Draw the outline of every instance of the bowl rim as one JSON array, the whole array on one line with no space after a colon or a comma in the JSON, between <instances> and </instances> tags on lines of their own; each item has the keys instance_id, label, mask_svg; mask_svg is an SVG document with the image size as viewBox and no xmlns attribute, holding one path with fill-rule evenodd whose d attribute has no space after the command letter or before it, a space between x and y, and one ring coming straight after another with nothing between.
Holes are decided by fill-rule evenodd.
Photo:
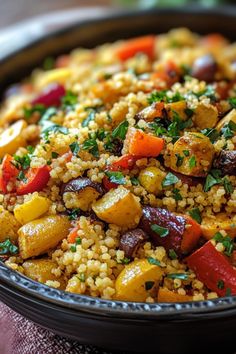
<instances>
[{"instance_id":1,"label":"bowl rim","mask_svg":"<svg viewBox=\"0 0 236 354\"><path fill-rule=\"evenodd\" d=\"M110 300L84 295L75 294L55 289L35 281L9 268L0 260L0 289L13 288L17 294L25 294L30 297L36 299L61 307L87 313L95 313L101 316L107 315L120 317L141 319L166 318L171 316L178 315L178 319L196 318L209 315L222 316L222 312L236 315L236 296L232 296L208 300L179 303L150 303L128 302ZM6 56L0 62L0 66L6 61L14 57L19 53L32 47L36 46L48 38L53 38L67 33L76 28L107 21L143 16L154 12L158 15L165 14L205 14L218 15L236 18L236 7L226 5L215 8L208 8L197 5L183 7L146 9L131 11L117 10L106 15L88 19L81 20L65 27L66 28L57 29L49 34L44 34L35 39L29 39L29 41Z\"/></svg>"}]
</instances>

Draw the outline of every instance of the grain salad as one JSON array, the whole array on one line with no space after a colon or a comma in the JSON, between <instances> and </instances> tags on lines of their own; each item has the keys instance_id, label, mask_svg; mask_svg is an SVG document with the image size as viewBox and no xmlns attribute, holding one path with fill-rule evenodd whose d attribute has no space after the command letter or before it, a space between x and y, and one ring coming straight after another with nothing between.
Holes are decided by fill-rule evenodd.
<instances>
[{"instance_id":1,"label":"grain salad","mask_svg":"<svg viewBox=\"0 0 236 354\"><path fill-rule=\"evenodd\" d=\"M177 28L165 34L145 36L103 45L93 49L78 48L55 59L47 57L41 69L34 70L30 76L5 92L0 111L0 258L7 266L41 283L69 292L122 301L151 302L177 302L194 301L236 295L236 252L234 240L236 236L236 46L219 34L197 35L184 28Z\"/></svg>"}]
</instances>

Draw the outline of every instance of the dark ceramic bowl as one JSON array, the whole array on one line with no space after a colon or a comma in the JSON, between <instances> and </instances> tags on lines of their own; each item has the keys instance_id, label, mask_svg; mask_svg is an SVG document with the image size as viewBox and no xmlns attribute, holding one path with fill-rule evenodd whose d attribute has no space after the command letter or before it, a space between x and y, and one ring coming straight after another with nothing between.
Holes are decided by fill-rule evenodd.
<instances>
[{"instance_id":1,"label":"dark ceramic bowl","mask_svg":"<svg viewBox=\"0 0 236 354\"><path fill-rule=\"evenodd\" d=\"M151 304L110 301L67 293L39 284L7 268L4 264L0 262L0 300L18 312L41 326L51 330L58 334L78 340L82 343L87 343L111 349L130 351L165 353L225 353L232 352L236 347L234 340L234 330L236 326L236 297L221 298L216 300L179 304ZM60 54L78 46L91 47L105 42L146 33L155 33L164 32L174 27L185 26L200 33L219 32L235 40L236 9L231 7L214 10L204 10L197 8L173 10L155 10L121 14L113 14L105 18L79 23L28 44L21 49L3 59L0 65L2 90L7 85L20 79L26 75L47 56Z\"/></svg>"}]
</instances>

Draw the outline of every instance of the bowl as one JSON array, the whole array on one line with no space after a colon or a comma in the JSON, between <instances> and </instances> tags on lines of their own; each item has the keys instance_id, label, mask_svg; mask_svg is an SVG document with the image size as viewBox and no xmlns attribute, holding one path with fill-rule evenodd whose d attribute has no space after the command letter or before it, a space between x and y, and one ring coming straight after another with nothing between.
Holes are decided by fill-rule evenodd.
<instances>
[{"instance_id":1,"label":"bowl","mask_svg":"<svg viewBox=\"0 0 236 354\"><path fill-rule=\"evenodd\" d=\"M142 352L169 353L201 353L208 352L223 353L232 352L235 348L233 338L233 330L236 325L236 296L206 301L170 304L154 304L113 301L68 293L45 286L30 279L8 268L0 261L0 300L22 315L39 325L60 335L74 339L84 343L95 345L109 349ZM236 7L223 7L212 10L194 7L182 9L155 9L143 11L111 13L107 16L77 23L65 28L27 43L20 48L5 56L0 63L1 79L1 90L10 84L24 77L48 55L56 55L67 52L78 46L92 47L106 42L148 33L160 33L175 27L186 26L199 33L220 32L230 38L235 40Z\"/></svg>"}]
</instances>

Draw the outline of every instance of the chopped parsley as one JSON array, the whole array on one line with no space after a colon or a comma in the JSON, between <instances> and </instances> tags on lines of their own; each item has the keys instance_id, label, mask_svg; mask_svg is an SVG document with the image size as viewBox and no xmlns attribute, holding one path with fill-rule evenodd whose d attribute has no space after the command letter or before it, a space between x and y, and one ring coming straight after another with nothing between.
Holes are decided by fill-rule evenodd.
<instances>
[{"instance_id":1,"label":"chopped parsley","mask_svg":"<svg viewBox=\"0 0 236 354\"><path fill-rule=\"evenodd\" d=\"M27 181L27 179L23 171L20 171L17 177L18 180L23 182L26 183Z\"/></svg>"},{"instance_id":2,"label":"chopped parsley","mask_svg":"<svg viewBox=\"0 0 236 354\"><path fill-rule=\"evenodd\" d=\"M69 220L76 220L78 217L80 213L80 209L78 208L73 209L68 211L69 217L68 215Z\"/></svg>"},{"instance_id":3,"label":"chopped parsley","mask_svg":"<svg viewBox=\"0 0 236 354\"><path fill-rule=\"evenodd\" d=\"M57 109L55 107L51 107L47 109L46 109L38 123L39 125L44 126L49 123L46 122L50 121L51 118L57 114Z\"/></svg>"},{"instance_id":4,"label":"chopped parsley","mask_svg":"<svg viewBox=\"0 0 236 354\"><path fill-rule=\"evenodd\" d=\"M225 255L229 257L231 256L234 249L234 241L231 237L227 236L224 237L220 232L218 232L214 235L213 239L218 242L222 243L225 248L224 253Z\"/></svg>"},{"instance_id":5,"label":"chopped parsley","mask_svg":"<svg viewBox=\"0 0 236 354\"><path fill-rule=\"evenodd\" d=\"M83 273L81 273L77 276L80 281L81 282L85 282L85 274Z\"/></svg>"},{"instance_id":6,"label":"chopped parsley","mask_svg":"<svg viewBox=\"0 0 236 354\"><path fill-rule=\"evenodd\" d=\"M230 104L232 108L236 108L236 97L230 97L228 100L228 101Z\"/></svg>"},{"instance_id":7,"label":"chopped parsley","mask_svg":"<svg viewBox=\"0 0 236 354\"><path fill-rule=\"evenodd\" d=\"M223 181L223 185L225 190L227 194L232 194L234 190L233 186L230 180L226 177L224 177L222 181Z\"/></svg>"},{"instance_id":8,"label":"chopped parsley","mask_svg":"<svg viewBox=\"0 0 236 354\"><path fill-rule=\"evenodd\" d=\"M156 259L152 257L148 257L147 260L149 263L149 264L154 265L162 266L161 265L160 261L159 261Z\"/></svg>"},{"instance_id":9,"label":"chopped parsley","mask_svg":"<svg viewBox=\"0 0 236 354\"><path fill-rule=\"evenodd\" d=\"M197 162L196 161L196 157L193 155L192 155L189 160L189 166L192 170L195 166L196 167Z\"/></svg>"},{"instance_id":10,"label":"chopped parsley","mask_svg":"<svg viewBox=\"0 0 236 354\"><path fill-rule=\"evenodd\" d=\"M186 108L184 111L184 112L188 118L191 118L193 116L194 112L194 110L189 108Z\"/></svg>"},{"instance_id":11,"label":"chopped parsley","mask_svg":"<svg viewBox=\"0 0 236 354\"><path fill-rule=\"evenodd\" d=\"M158 118L157 117L154 121L154 122L148 124L149 128L153 131L156 136L161 136L165 134L167 134L167 130L166 129L163 125L163 120L162 120Z\"/></svg>"},{"instance_id":12,"label":"chopped parsley","mask_svg":"<svg viewBox=\"0 0 236 354\"><path fill-rule=\"evenodd\" d=\"M71 244L70 251L72 252L76 252L76 246L74 243L72 246Z\"/></svg>"},{"instance_id":13,"label":"chopped parsley","mask_svg":"<svg viewBox=\"0 0 236 354\"><path fill-rule=\"evenodd\" d=\"M96 139L96 137L92 137L90 134L90 137L86 140L84 142L82 146L82 147L84 150L88 150L90 154L91 153L94 157L99 157L99 153L98 146Z\"/></svg>"},{"instance_id":14,"label":"chopped parsley","mask_svg":"<svg viewBox=\"0 0 236 354\"><path fill-rule=\"evenodd\" d=\"M162 187L167 187L173 185L179 181L179 178L170 172L169 172L163 180L162 183Z\"/></svg>"},{"instance_id":15,"label":"chopped parsley","mask_svg":"<svg viewBox=\"0 0 236 354\"><path fill-rule=\"evenodd\" d=\"M217 282L217 285L218 289L224 289L225 285L224 281L221 279Z\"/></svg>"},{"instance_id":16,"label":"chopped parsley","mask_svg":"<svg viewBox=\"0 0 236 354\"><path fill-rule=\"evenodd\" d=\"M156 91L152 92L150 96L148 98L148 103L151 104L155 102L163 101L167 103L177 102L180 101L184 100L184 97L178 92L174 93L173 95L169 95L167 94L168 92L167 90L163 90L161 91Z\"/></svg>"},{"instance_id":17,"label":"chopped parsley","mask_svg":"<svg viewBox=\"0 0 236 354\"><path fill-rule=\"evenodd\" d=\"M166 228L160 226L156 224L152 224L151 227L152 231L153 231L159 235L159 236L163 238L164 237L168 236L169 232L170 231Z\"/></svg>"},{"instance_id":18,"label":"chopped parsley","mask_svg":"<svg viewBox=\"0 0 236 354\"><path fill-rule=\"evenodd\" d=\"M121 138L119 139L124 140L126 136L129 124L128 121L125 120L121 123L113 130L112 135L113 138Z\"/></svg>"},{"instance_id":19,"label":"chopped parsley","mask_svg":"<svg viewBox=\"0 0 236 354\"><path fill-rule=\"evenodd\" d=\"M132 184L132 185L136 186L139 185L139 182L137 178L135 177L131 177L130 180Z\"/></svg>"},{"instance_id":20,"label":"chopped parsley","mask_svg":"<svg viewBox=\"0 0 236 354\"><path fill-rule=\"evenodd\" d=\"M28 168L29 168L31 160L29 153L22 156L22 157L17 155L13 155L14 159L14 164L18 169L21 168L24 170Z\"/></svg>"},{"instance_id":21,"label":"chopped parsley","mask_svg":"<svg viewBox=\"0 0 236 354\"><path fill-rule=\"evenodd\" d=\"M0 255L6 255L11 254L9 255L14 255L18 253L18 247L13 244L10 239L6 239L4 242L0 243Z\"/></svg>"},{"instance_id":22,"label":"chopped parsley","mask_svg":"<svg viewBox=\"0 0 236 354\"><path fill-rule=\"evenodd\" d=\"M207 175L204 187L204 191L207 192L211 189L213 185L220 184L222 182L221 175L221 171L216 169L212 169L208 175Z\"/></svg>"},{"instance_id":23,"label":"chopped parsley","mask_svg":"<svg viewBox=\"0 0 236 354\"><path fill-rule=\"evenodd\" d=\"M105 173L108 178L109 178L110 182L122 185L126 184L126 181L124 175L123 176L122 172L118 171L106 171Z\"/></svg>"},{"instance_id":24,"label":"chopped parsley","mask_svg":"<svg viewBox=\"0 0 236 354\"><path fill-rule=\"evenodd\" d=\"M125 257L124 258L118 261L117 262L117 263L122 264L129 264L131 260L129 258Z\"/></svg>"},{"instance_id":25,"label":"chopped parsley","mask_svg":"<svg viewBox=\"0 0 236 354\"><path fill-rule=\"evenodd\" d=\"M84 119L82 123L82 127L87 127L91 121L93 121L95 117L96 113L94 109L91 109L86 119Z\"/></svg>"},{"instance_id":26,"label":"chopped parsley","mask_svg":"<svg viewBox=\"0 0 236 354\"><path fill-rule=\"evenodd\" d=\"M72 91L67 91L65 95L62 99L61 102L62 100L62 108L65 109L73 109L76 104L77 104L78 100L78 95L73 93Z\"/></svg>"},{"instance_id":27,"label":"chopped parsley","mask_svg":"<svg viewBox=\"0 0 236 354\"><path fill-rule=\"evenodd\" d=\"M194 208L189 211L189 215L196 221L200 224L201 224L202 219L201 214L199 208Z\"/></svg>"},{"instance_id":28,"label":"chopped parsley","mask_svg":"<svg viewBox=\"0 0 236 354\"><path fill-rule=\"evenodd\" d=\"M170 249L169 252L169 257L173 260L177 259L178 257L175 251L173 250L175 249Z\"/></svg>"},{"instance_id":29,"label":"chopped parsley","mask_svg":"<svg viewBox=\"0 0 236 354\"><path fill-rule=\"evenodd\" d=\"M175 187L172 191L172 197L177 201L179 201L183 199L182 195L180 194L180 190L176 188Z\"/></svg>"},{"instance_id":30,"label":"chopped parsley","mask_svg":"<svg viewBox=\"0 0 236 354\"><path fill-rule=\"evenodd\" d=\"M42 130L41 135L43 138L43 139L48 141L49 134L52 133L60 133L66 135L70 132L69 131L68 128L62 126L57 124L51 123L53 122L47 122L50 124L47 124L45 128Z\"/></svg>"},{"instance_id":31,"label":"chopped parsley","mask_svg":"<svg viewBox=\"0 0 236 354\"><path fill-rule=\"evenodd\" d=\"M145 290L147 291L152 289L155 283L154 281L148 281L146 282L145 283Z\"/></svg>"},{"instance_id":32,"label":"chopped parsley","mask_svg":"<svg viewBox=\"0 0 236 354\"><path fill-rule=\"evenodd\" d=\"M75 243L77 244L75 245L80 245L82 241L80 237L77 237L75 241L77 241Z\"/></svg>"},{"instance_id":33,"label":"chopped parsley","mask_svg":"<svg viewBox=\"0 0 236 354\"><path fill-rule=\"evenodd\" d=\"M76 142L74 142L69 145L70 149L73 154L73 155L77 156L78 153L80 149L78 142L74 141Z\"/></svg>"},{"instance_id":34,"label":"chopped parsley","mask_svg":"<svg viewBox=\"0 0 236 354\"><path fill-rule=\"evenodd\" d=\"M176 279L187 280L188 278L188 274L184 273L169 273L168 275L167 273L167 278L172 279Z\"/></svg>"},{"instance_id":35,"label":"chopped parsley","mask_svg":"<svg viewBox=\"0 0 236 354\"><path fill-rule=\"evenodd\" d=\"M30 108L24 108L24 115L25 119L27 119L31 118L31 117L34 113L38 113L41 116L45 113L46 109L44 105L40 104L37 104L32 107Z\"/></svg>"},{"instance_id":36,"label":"chopped parsley","mask_svg":"<svg viewBox=\"0 0 236 354\"><path fill-rule=\"evenodd\" d=\"M236 125L231 119L227 125L226 123L222 129L221 130L221 134L226 138L224 139L228 139L234 136L234 134L236 131Z\"/></svg>"},{"instance_id":37,"label":"chopped parsley","mask_svg":"<svg viewBox=\"0 0 236 354\"><path fill-rule=\"evenodd\" d=\"M51 154L51 156L53 159L58 157L60 155L58 153L53 151Z\"/></svg>"},{"instance_id":38,"label":"chopped parsley","mask_svg":"<svg viewBox=\"0 0 236 354\"><path fill-rule=\"evenodd\" d=\"M183 152L184 156L188 157L190 154L189 150L183 150Z\"/></svg>"},{"instance_id":39,"label":"chopped parsley","mask_svg":"<svg viewBox=\"0 0 236 354\"><path fill-rule=\"evenodd\" d=\"M201 130L201 133L210 139L211 142L213 143L217 140L219 136L219 132L214 128L208 128Z\"/></svg>"},{"instance_id":40,"label":"chopped parsley","mask_svg":"<svg viewBox=\"0 0 236 354\"><path fill-rule=\"evenodd\" d=\"M176 166L179 167L183 164L184 156L179 155L181 154L176 153L175 155L177 160L176 161Z\"/></svg>"}]
</instances>

